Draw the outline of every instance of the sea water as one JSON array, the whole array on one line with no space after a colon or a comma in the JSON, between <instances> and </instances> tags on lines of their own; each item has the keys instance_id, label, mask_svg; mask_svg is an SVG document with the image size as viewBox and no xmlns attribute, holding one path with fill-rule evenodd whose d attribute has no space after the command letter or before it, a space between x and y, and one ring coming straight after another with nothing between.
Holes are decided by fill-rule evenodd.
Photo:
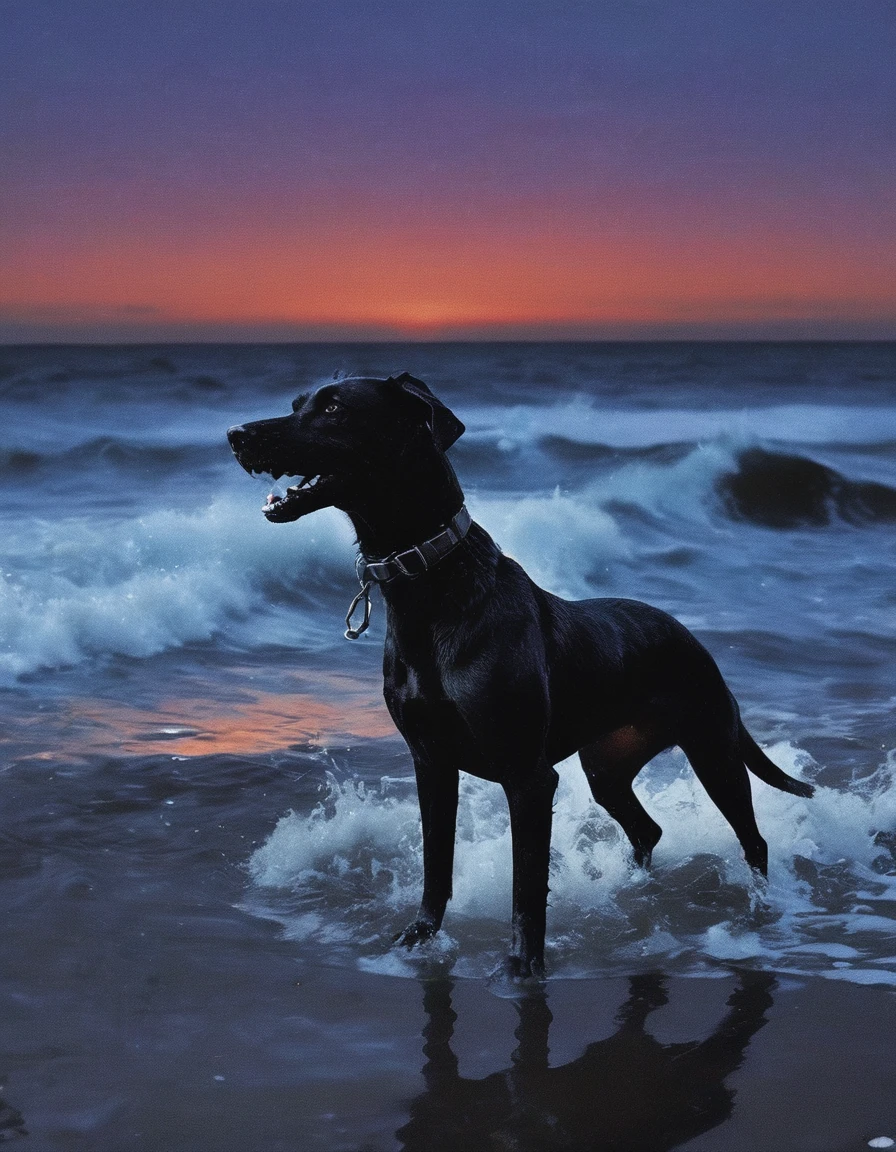
<instances>
[{"instance_id":1,"label":"sea water","mask_svg":"<svg viewBox=\"0 0 896 1152\"><path fill-rule=\"evenodd\" d=\"M749 966L865 984L896 984L896 796L893 722L896 538L896 346L889 344L674 344L325 345L5 348L0 359L3 443L0 459L0 706L5 731L0 776L0 893L16 907L44 909L19 923L20 942L39 956L47 922L75 898L91 899L96 932L108 931L139 904L152 909L152 932L177 940L184 904L236 907L245 922L272 923L295 956L401 977L436 963L460 976L487 977L508 947L511 845L505 799L496 785L462 777L454 892L443 933L416 958L390 949L389 940L414 915L422 883L421 842L411 762L381 703L379 665L385 616L376 593L371 631L357 644L345 641L343 617L356 588L351 525L333 508L286 526L267 523L260 510L270 487L239 469L224 438L228 425L289 412L291 398L342 373L384 376L406 370L424 379L468 428L451 453L473 515L539 584L564 597L621 596L645 600L674 614L713 652L756 739L785 771L818 787L810 801L753 782L754 806L771 854L769 885L756 886L733 835L677 750L661 755L638 777L637 794L664 831L650 872L634 868L618 826L592 801L575 757L562 764L554 817L547 957L554 980L652 969L691 974ZM73 963L94 955L91 940L73 940Z\"/></svg>"}]
</instances>

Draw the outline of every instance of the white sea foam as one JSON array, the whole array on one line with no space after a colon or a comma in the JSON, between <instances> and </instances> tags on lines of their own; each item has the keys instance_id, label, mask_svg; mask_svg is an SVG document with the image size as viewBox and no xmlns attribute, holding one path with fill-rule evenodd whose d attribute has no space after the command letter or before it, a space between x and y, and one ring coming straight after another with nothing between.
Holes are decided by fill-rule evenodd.
<instances>
[{"instance_id":1,"label":"white sea foam","mask_svg":"<svg viewBox=\"0 0 896 1152\"><path fill-rule=\"evenodd\" d=\"M893 408L852 405L793 404L731 409L631 409L615 409L584 397L547 407L521 405L513 407L481 406L464 413L469 437L502 441L504 450L532 443L547 435L561 436L577 443L603 445L619 448L641 448L678 443L694 443L723 438L745 441L762 439L774 442L811 445L828 444L877 444L896 439L896 412Z\"/></svg>"},{"instance_id":2,"label":"white sea foam","mask_svg":"<svg viewBox=\"0 0 896 1152\"><path fill-rule=\"evenodd\" d=\"M811 802L754 783L757 818L771 849L769 886L757 889L733 833L699 785L680 753L663 756L643 773L636 791L664 830L650 874L634 869L618 825L593 803L575 757L561 765L553 827L549 948L555 973L581 975L648 961L690 969L716 963L760 961L783 970L837 972L833 978L869 982L871 972L896 970L891 953L895 922L883 912L870 916L854 898L857 888L874 903L896 894L896 878L878 873L872 865L882 856L873 834L896 824L896 791L892 760L862 785L847 791L819 788ZM251 859L250 870L256 885L255 906L280 919L290 937L323 943L338 925L343 952L355 961L399 973L408 959L384 954L380 943L412 916L422 883L421 838L413 782L385 779L379 789L331 774L327 798L312 814L287 813ZM441 944L471 972L486 972L506 938L510 913L511 847L506 804L499 786L463 776L458 827L453 898L445 925L452 939ZM783 742L768 751L793 776L812 769L809 757Z\"/></svg>"},{"instance_id":3,"label":"white sea foam","mask_svg":"<svg viewBox=\"0 0 896 1152\"><path fill-rule=\"evenodd\" d=\"M244 499L220 498L208 507L187 513L163 509L135 519L104 523L78 518L39 523L17 536L13 528L4 540L3 576L0 580L0 626L6 647L0 654L0 683L37 668L75 663L96 652L146 656L185 642L208 638L221 628L234 626L252 610L261 610L273 587L295 592L306 582L316 589L331 582L337 563L350 568L352 535L345 518L331 509L318 514L306 532L288 533L273 527ZM314 619L305 613L306 640L313 641Z\"/></svg>"},{"instance_id":4,"label":"white sea foam","mask_svg":"<svg viewBox=\"0 0 896 1152\"><path fill-rule=\"evenodd\" d=\"M739 444L726 438L697 446L681 459L671 464L662 464L643 461L626 464L591 483L586 490L589 499L599 504L618 502L636 506L656 515L705 523L714 501L714 484L720 475L737 470L736 457Z\"/></svg>"},{"instance_id":5,"label":"white sea foam","mask_svg":"<svg viewBox=\"0 0 896 1152\"><path fill-rule=\"evenodd\" d=\"M469 503L472 514L495 538L505 552L520 561L535 581L556 594L574 598L594 595L594 576L600 577L614 561L632 558L632 547L620 531L613 517L586 497L567 496L557 491L550 495L526 495L507 498L472 498Z\"/></svg>"}]
</instances>

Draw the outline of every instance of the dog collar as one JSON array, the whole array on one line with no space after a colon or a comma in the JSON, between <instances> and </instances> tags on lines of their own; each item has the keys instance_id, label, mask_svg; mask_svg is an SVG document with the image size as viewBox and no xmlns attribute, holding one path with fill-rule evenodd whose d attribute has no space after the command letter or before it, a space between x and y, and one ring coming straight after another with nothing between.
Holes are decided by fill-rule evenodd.
<instances>
[{"instance_id":1,"label":"dog collar","mask_svg":"<svg viewBox=\"0 0 896 1152\"><path fill-rule=\"evenodd\" d=\"M382 561L372 561L363 555L358 557L357 566L359 581L363 584L369 581L384 583L401 576L410 577L419 576L448 555L466 536L473 520L464 505L442 531L418 545L404 551L394 553Z\"/></svg>"},{"instance_id":2,"label":"dog collar","mask_svg":"<svg viewBox=\"0 0 896 1152\"><path fill-rule=\"evenodd\" d=\"M368 628L371 611L370 588L373 583L386 583L398 577L415 578L434 566L458 546L466 536L472 523L472 519L464 504L459 511L442 531L418 545L404 551L394 553L381 561L372 561L362 554L357 557L356 568L361 589L353 600L346 617L346 638L355 640ZM364 613L362 622L356 629L351 625L352 618L362 598L364 602Z\"/></svg>"}]
</instances>

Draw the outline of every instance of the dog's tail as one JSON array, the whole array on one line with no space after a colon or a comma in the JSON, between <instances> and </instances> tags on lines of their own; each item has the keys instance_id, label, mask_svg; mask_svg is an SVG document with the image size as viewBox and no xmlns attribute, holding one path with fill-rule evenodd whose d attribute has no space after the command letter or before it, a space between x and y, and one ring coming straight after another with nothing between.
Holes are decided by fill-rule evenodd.
<instances>
[{"instance_id":1,"label":"dog's tail","mask_svg":"<svg viewBox=\"0 0 896 1152\"><path fill-rule=\"evenodd\" d=\"M808 783L796 780L788 775L768 758L749 733L741 721L739 735L740 751L747 768L760 779L773 787L796 796L811 797L814 792L814 786Z\"/></svg>"}]
</instances>

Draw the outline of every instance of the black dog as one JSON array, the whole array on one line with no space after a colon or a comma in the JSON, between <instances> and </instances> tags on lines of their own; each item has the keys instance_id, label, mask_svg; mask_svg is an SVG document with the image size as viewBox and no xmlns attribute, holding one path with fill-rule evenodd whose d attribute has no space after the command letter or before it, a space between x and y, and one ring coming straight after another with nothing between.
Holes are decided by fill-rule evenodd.
<instances>
[{"instance_id":1,"label":"black dog","mask_svg":"<svg viewBox=\"0 0 896 1152\"><path fill-rule=\"evenodd\" d=\"M578 751L594 797L621 825L633 846L636 864L647 865L662 832L631 791L635 775L659 752L677 744L735 833L753 870L766 874L768 849L755 823L747 768L768 784L795 795L811 796L812 786L793 780L767 758L744 728L737 705L711 656L683 626L662 611L632 600L603 598L569 603L539 588L469 517L447 451L465 428L421 381L405 374L389 379L341 379L295 399L292 415L231 428L227 435L238 460L247 471L303 477L264 510L269 521L288 522L331 504L349 514L357 534L366 618L353 637L366 627L371 582L381 585L388 616L384 663L385 702L413 755L423 824L424 889L418 918L395 938L409 947L438 931L451 893L459 769L501 784L508 799L512 831L514 955L507 961L511 975L542 975L555 764Z\"/></svg>"}]
</instances>

